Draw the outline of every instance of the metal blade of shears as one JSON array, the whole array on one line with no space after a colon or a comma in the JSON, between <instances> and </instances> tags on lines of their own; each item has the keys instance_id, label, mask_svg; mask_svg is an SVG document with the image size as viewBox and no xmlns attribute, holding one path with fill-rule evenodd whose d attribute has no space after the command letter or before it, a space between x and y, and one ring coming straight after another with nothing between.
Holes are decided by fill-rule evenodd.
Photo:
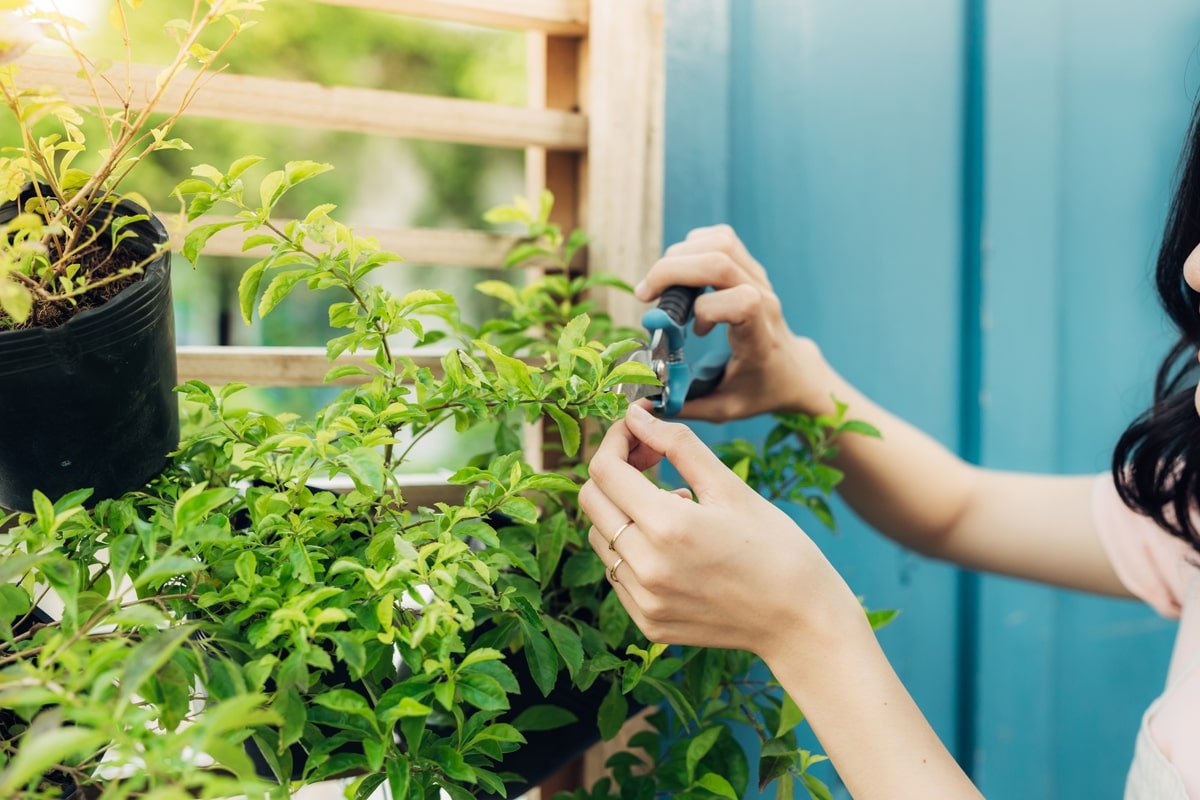
<instances>
[{"instance_id":1,"label":"metal blade of shears","mask_svg":"<svg viewBox=\"0 0 1200 800\"><path fill-rule=\"evenodd\" d=\"M630 361L643 364L649 368L663 381L668 347L661 330L655 331L649 344L632 351L620 359L619 363ZM663 387L636 383L624 383L614 386L613 390L624 395L630 403L647 398L656 401L661 398Z\"/></svg>"}]
</instances>

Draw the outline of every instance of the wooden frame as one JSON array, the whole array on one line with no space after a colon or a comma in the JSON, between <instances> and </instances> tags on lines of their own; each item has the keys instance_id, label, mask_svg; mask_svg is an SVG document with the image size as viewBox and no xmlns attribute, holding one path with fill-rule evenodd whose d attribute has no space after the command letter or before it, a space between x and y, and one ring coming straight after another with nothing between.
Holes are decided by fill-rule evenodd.
<instances>
[{"instance_id":1,"label":"wooden frame","mask_svg":"<svg viewBox=\"0 0 1200 800\"><path fill-rule=\"evenodd\" d=\"M216 75L189 108L188 114L264 123L525 149L527 191L532 196L549 187L556 195L555 220L568 228L582 226L594 237L586 261L634 284L659 254L661 246L663 118L663 0L422 0L317 0L332 5L527 31L529 103L524 108L462 100L226 74ZM212 384L240 382L261 386L321 386L329 365L321 348L247 348L180 347L179 380L199 379ZM413 263L501 268L513 239L471 231L360 229ZM30 57L22 62L22 81L61 87L71 99L87 102L93 98L73 62L50 57ZM607 756L627 738L626 734L570 767L543 787L545 796L599 777ZM244 236L233 228L212 238L208 253L241 257ZM621 298L607 308L619 325L636 325L640 306L631 298ZM426 481L408 489L424 501L452 497L453 488ZM526 430L526 452L532 464L542 464L543 429ZM152 86L157 69L138 65L134 79ZM423 352L410 354L437 369L437 356ZM536 264L525 274L539 273Z\"/></svg>"}]
</instances>

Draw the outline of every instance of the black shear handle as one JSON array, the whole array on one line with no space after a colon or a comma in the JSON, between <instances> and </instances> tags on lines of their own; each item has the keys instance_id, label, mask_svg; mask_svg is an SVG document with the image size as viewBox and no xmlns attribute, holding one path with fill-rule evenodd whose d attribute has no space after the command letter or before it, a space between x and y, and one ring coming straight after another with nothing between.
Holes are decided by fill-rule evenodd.
<instances>
[{"instance_id":1,"label":"black shear handle","mask_svg":"<svg viewBox=\"0 0 1200 800\"><path fill-rule=\"evenodd\" d=\"M661 294L658 305L658 309L666 313L675 324L681 327L686 326L692 319L695 300L706 290L702 287L692 287L676 285L668 288Z\"/></svg>"}]
</instances>

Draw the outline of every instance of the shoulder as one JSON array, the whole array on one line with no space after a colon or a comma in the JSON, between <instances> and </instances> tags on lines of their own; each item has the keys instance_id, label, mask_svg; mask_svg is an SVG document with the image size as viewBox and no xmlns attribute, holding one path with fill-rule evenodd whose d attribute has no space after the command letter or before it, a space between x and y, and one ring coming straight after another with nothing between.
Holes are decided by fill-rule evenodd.
<instances>
[{"instance_id":1,"label":"shoulder","mask_svg":"<svg viewBox=\"0 0 1200 800\"><path fill-rule=\"evenodd\" d=\"M1178 617L1183 607L1189 584L1198 573L1200 554L1188 543L1164 531L1152 520L1128 508L1119 497L1111 475L1103 474L1096 477L1092 495L1092 513L1095 527L1117 575L1128 590L1166 616Z\"/></svg>"}]
</instances>

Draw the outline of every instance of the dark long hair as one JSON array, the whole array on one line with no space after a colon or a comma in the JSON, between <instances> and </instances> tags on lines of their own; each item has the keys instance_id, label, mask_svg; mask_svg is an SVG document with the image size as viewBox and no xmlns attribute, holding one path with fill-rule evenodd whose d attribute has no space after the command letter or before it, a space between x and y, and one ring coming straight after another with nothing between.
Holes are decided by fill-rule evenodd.
<instances>
[{"instance_id":1,"label":"dark long hair","mask_svg":"<svg viewBox=\"0 0 1200 800\"><path fill-rule=\"evenodd\" d=\"M1196 350L1200 349L1200 295L1184 283L1183 264L1200 242L1200 106L1193 116L1179 168L1179 184L1171 206L1156 267L1156 284L1162 306L1180 334L1157 372L1152 406L1129 425L1114 450L1112 469L1118 492L1128 507L1153 519L1160 527L1200 549L1200 534L1192 517L1200 500L1200 420L1193 395L1200 373Z\"/></svg>"}]
</instances>

